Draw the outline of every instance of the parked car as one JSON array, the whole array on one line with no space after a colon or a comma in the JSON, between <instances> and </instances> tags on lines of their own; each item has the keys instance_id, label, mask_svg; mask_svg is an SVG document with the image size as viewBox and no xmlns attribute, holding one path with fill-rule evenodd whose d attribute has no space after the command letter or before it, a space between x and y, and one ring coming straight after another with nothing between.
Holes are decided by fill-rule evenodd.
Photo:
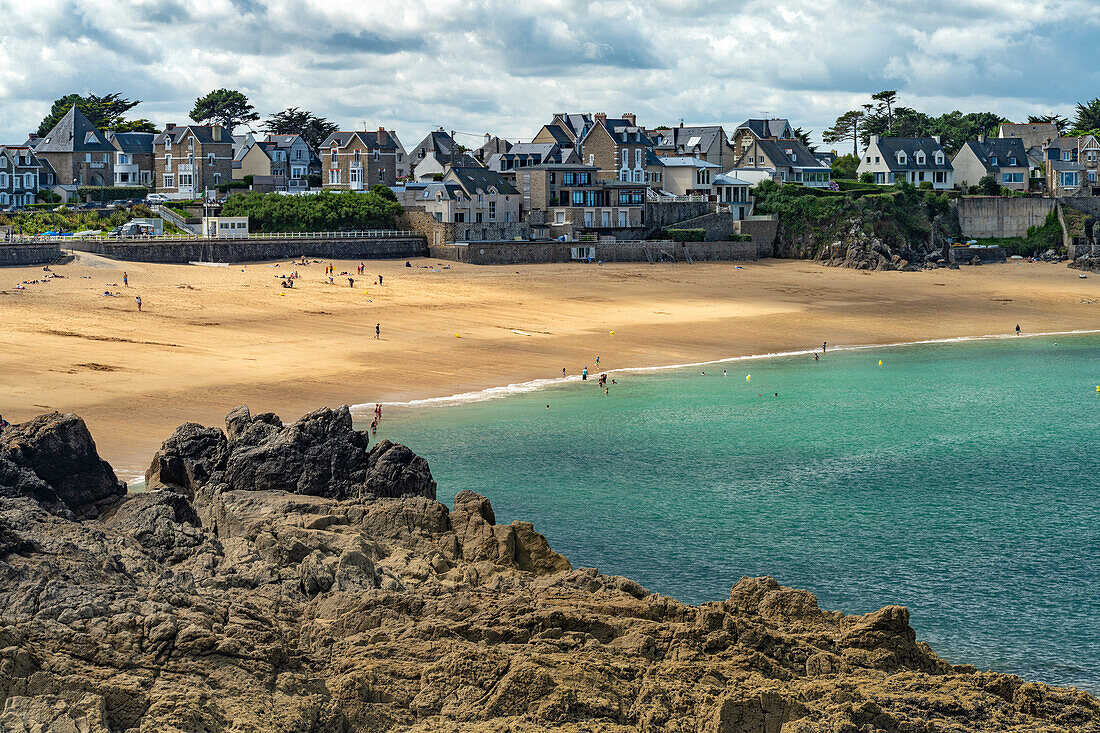
<instances>
[{"instance_id":1,"label":"parked car","mask_svg":"<svg viewBox=\"0 0 1100 733\"><path fill-rule=\"evenodd\" d=\"M158 193L152 193L147 195L145 201L149 203L155 203L159 204L168 202L170 200L166 195Z\"/></svg>"},{"instance_id":2,"label":"parked car","mask_svg":"<svg viewBox=\"0 0 1100 733\"><path fill-rule=\"evenodd\" d=\"M107 236L114 238L148 236L152 236L154 232L154 228L151 224L132 221L120 226L116 227L109 232Z\"/></svg>"}]
</instances>

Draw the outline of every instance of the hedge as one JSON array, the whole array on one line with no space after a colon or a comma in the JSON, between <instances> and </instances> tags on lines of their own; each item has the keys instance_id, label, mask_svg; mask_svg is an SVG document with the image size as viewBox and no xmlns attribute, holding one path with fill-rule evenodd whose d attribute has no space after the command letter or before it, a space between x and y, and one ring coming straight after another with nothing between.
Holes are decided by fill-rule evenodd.
<instances>
[{"instance_id":1,"label":"hedge","mask_svg":"<svg viewBox=\"0 0 1100 733\"><path fill-rule=\"evenodd\" d=\"M78 196L82 198L90 197L93 201L105 201L131 199L143 199L148 193L148 189L144 187L114 187L80 186L77 190Z\"/></svg>"},{"instance_id":2,"label":"hedge","mask_svg":"<svg viewBox=\"0 0 1100 733\"><path fill-rule=\"evenodd\" d=\"M749 242L753 241L752 235L746 234L735 233L731 235L729 241L742 242Z\"/></svg>"},{"instance_id":3,"label":"hedge","mask_svg":"<svg viewBox=\"0 0 1100 733\"><path fill-rule=\"evenodd\" d=\"M699 242L704 241L706 229L683 229L669 228L664 230L666 236L678 242Z\"/></svg>"}]
</instances>

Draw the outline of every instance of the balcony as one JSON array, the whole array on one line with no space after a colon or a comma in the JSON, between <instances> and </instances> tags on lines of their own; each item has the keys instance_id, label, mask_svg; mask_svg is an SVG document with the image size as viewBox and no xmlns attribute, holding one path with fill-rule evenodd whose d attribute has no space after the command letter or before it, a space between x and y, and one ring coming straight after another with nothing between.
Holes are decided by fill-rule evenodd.
<instances>
[{"instance_id":1,"label":"balcony","mask_svg":"<svg viewBox=\"0 0 1100 733\"><path fill-rule=\"evenodd\" d=\"M178 173L189 174L193 174L195 171L195 166L192 164L179 164L176 169Z\"/></svg>"}]
</instances>

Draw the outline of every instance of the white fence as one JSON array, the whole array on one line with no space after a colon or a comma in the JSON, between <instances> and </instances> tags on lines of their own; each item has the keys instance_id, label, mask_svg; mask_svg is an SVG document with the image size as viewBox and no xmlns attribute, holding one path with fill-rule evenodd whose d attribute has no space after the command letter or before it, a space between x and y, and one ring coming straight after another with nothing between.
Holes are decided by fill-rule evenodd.
<instances>
[{"instance_id":1,"label":"white fence","mask_svg":"<svg viewBox=\"0 0 1100 733\"><path fill-rule=\"evenodd\" d=\"M359 230L357 231L294 232L274 233L250 233L248 237L234 237L235 241L302 239L376 239L399 238L422 238L425 234L412 230ZM105 237L99 234L71 235L39 235L14 236L11 241L30 242L35 241L54 242L95 240L112 241L130 241L139 242L217 239L217 237L205 237L193 234L169 234L150 236Z\"/></svg>"}]
</instances>

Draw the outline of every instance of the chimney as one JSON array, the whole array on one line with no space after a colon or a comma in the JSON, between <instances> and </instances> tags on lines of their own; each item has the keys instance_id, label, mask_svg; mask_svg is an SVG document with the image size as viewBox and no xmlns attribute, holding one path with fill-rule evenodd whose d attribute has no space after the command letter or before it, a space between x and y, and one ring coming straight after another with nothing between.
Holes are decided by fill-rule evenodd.
<instances>
[{"instance_id":1,"label":"chimney","mask_svg":"<svg viewBox=\"0 0 1100 733\"><path fill-rule=\"evenodd\" d=\"M485 144L488 144L491 140L491 136L488 132L484 134Z\"/></svg>"},{"instance_id":2,"label":"chimney","mask_svg":"<svg viewBox=\"0 0 1100 733\"><path fill-rule=\"evenodd\" d=\"M941 139L939 135L933 135L932 138L938 145L941 141Z\"/></svg>"},{"instance_id":3,"label":"chimney","mask_svg":"<svg viewBox=\"0 0 1100 733\"><path fill-rule=\"evenodd\" d=\"M978 140L981 144L986 142L986 135L982 134L978 136Z\"/></svg>"},{"instance_id":4,"label":"chimney","mask_svg":"<svg viewBox=\"0 0 1100 733\"><path fill-rule=\"evenodd\" d=\"M636 114L627 112L629 113L623 113L622 117L628 122L630 126L636 126Z\"/></svg>"},{"instance_id":5,"label":"chimney","mask_svg":"<svg viewBox=\"0 0 1100 733\"><path fill-rule=\"evenodd\" d=\"M222 130L223 128L219 125L212 125L212 137L215 142L222 142Z\"/></svg>"},{"instance_id":6,"label":"chimney","mask_svg":"<svg viewBox=\"0 0 1100 733\"><path fill-rule=\"evenodd\" d=\"M681 128L685 127L683 121L680 121L679 126Z\"/></svg>"},{"instance_id":7,"label":"chimney","mask_svg":"<svg viewBox=\"0 0 1100 733\"><path fill-rule=\"evenodd\" d=\"M594 114L594 118L597 123L606 123L607 117L606 113L600 113Z\"/></svg>"},{"instance_id":8,"label":"chimney","mask_svg":"<svg viewBox=\"0 0 1100 733\"><path fill-rule=\"evenodd\" d=\"M384 145L386 140L386 132L384 127L380 126L377 133L377 139L380 146Z\"/></svg>"},{"instance_id":9,"label":"chimney","mask_svg":"<svg viewBox=\"0 0 1100 733\"><path fill-rule=\"evenodd\" d=\"M878 144L879 140L879 136L877 135L871 135L869 141L869 145L873 146Z\"/></svg>"}]
</instances>

